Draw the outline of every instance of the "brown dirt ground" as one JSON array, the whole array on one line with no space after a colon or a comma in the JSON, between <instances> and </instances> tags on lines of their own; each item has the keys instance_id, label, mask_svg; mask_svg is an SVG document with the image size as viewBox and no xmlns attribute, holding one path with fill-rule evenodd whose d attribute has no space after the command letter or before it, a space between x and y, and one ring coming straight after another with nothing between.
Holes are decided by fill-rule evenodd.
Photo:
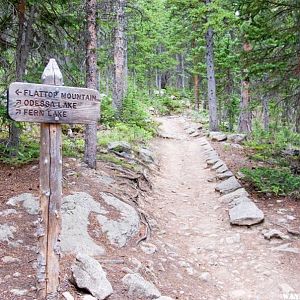
<instances>
[{"instance_id":1,"label":"brown dirt ground","mask_svg":"<svg viewBox=\"0 0 300 300\"><path fill-rule=\"evenodd\" d=\"M114 294L108 299L117 300L131 299L121 283L121 278L131 269L137 269L131 258L137 258L143 266L138 270L145 278L155 283L163 295L183 300L197 300L204 299L219 300L236 299L271 300L284 299L279 286L285 283L293 287L296 293L300 295L299 275L300 271L299 254L271 251L282 241L265 241L260 233L263 228L278 228L286 233L284 227L300 229L300 203L292 200L269 197L263 197L252 191L253 198L266 215L266 221L262 224L249 228L230 227L228 220L227 208L218 202L218 194L213 191L217 182L207 182L214 174L211 170L207 169L198 138L190 138L183 130L184 119L180 117L172 118L161 118L163 131L172 138L157 138L152 145L159 161L160 169L153 172L151 178L153 189L146 192L140 191L136 181L120 177L121 173L110 163L98 162L97 172L87 170L79 160L65 158L63 175L64 195L76 192L87 192L104 205L99 196L100 191L109 192L131 203L137 202L146 213L152 225L152 233L149 242L157 246L157 252L152 255L148 255L142 252L136 243L145 233L146 229L143 224L138 236L122 249L117 249L109 245L105 237L94 233L101 231L93 215L90 216L90 235L99 243L106 246L107 255L97 258L106 271L114 289ZM23 241L16 249L6 243L1 244L0 257L9 255L21 260L17 263L2 265L0 271L0 300L36 299L34 262L36 258L35 252L37 241L34 234L36 229L34 223L36 216L30 216L20 208L17 214L1 218L1 224L7 223L19 228L14 239ZM11 197L27 192L38 195L39 185L39 171L37 162L21 167L12 167L0 164L0 211L9 208L5 203ZM219 143L213 145L233 172L237 172L241 166L251 164L242 150L225 151ZM70 282L70 267L74 259L72 255L61 257L61 291L69 291L76 299L80 299L81 291L77 291ZM117 182L111 185L99 184L97 178L98 174L113 177ZM14 296L9 291L14 288L30 290L26 296ZM295 216L295 220L280 225L277 220L289 214ZM300 248L299 237L291 237L291 246ZM245 293L239 298L233 295L238 291ZM202 277L204 272L210 275L206 281ZM20 276L12 276L16 272L20 272ZM111 212L114 219L119 216ZM143 188L148 183L143 182Z\"/></svg>"}]
</instances>

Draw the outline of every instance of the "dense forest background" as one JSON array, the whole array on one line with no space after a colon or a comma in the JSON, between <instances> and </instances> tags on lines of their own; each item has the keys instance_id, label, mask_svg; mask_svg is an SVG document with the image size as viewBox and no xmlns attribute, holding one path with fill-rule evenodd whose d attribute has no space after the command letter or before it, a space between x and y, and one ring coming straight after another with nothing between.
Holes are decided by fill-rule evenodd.
<instances>
[{"instance_id":1,"label":"dense forest background","mask_svg":"<svg viewBox=\"0 0 300 300\"><path fill-rule=\"evenodd\" d=\"M0 25L0 93L1 97L0 116L2 161L27 161L38 156L37 130L29 124L16 124L9 120L6 111L6 90L12 81L39 82L44 68L50 58L56 59L64 76L65 85L82 87L88 85L92 62L96 68L96 87L102 94L101 119L98 129L98 145L105 145L109 140L116 139L145 142L155 135L156 125L151 118L151 114L182 113L189 108L191 115L213 131L239 132L248 134L248 145L258 151L254 158L274 163L274 152L279 156L285 151L292 155L293 173L300 171L293 164L299 160L300 132L300 3L296 0L204 0L161 0L71 1L1 0ZM77 154L84 151L84 139L73 139L74 132L83 132L81 127L66 127L65 150L68 155ZM291 162L281 157L275 162L283 167L290 166ZM94 13L95 19L88 20Z\"/></svg>"}]
</instances>

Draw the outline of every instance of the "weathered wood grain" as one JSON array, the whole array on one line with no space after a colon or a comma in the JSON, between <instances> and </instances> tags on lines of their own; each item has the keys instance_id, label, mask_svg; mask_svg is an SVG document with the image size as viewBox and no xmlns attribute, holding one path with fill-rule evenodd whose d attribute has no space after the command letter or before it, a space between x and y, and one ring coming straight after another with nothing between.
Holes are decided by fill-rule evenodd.
<instances>
[{"instance_id":1,"label":"weathered wood grain","mask_svg":"<svg viewBox=\"0 0 300 300\"><path fill-rule=\"evenodd\" d=\"M38 231L39 243L38 268L38 299L54 300L58 299L59 281L59 264L60 254L59 239L61 220L61 211L60 211L62 195L62 164L61 141L61 125L57 124L41 124L41 142L40 165L40 222ZM48 64L42 76L43 82L48 84L59 85L63 84L62 75L55 60L51 59Z\"/></svg>"},{"instance_id":2,"label":"weathered wood grain","mask_svg":"<svg viewBox=\"0 0 300 300\"><path fill-rule=\"evenodd\" d=\"M9 115L13 120L26 122L70 124L76 123L81 124L92 124L97 122L100 117L100 95L98 91L92 89L72 87L68 87L45 84L38 84L14 82L9 86L8 101L8 111Z\"/></svg>"}]
</instances>

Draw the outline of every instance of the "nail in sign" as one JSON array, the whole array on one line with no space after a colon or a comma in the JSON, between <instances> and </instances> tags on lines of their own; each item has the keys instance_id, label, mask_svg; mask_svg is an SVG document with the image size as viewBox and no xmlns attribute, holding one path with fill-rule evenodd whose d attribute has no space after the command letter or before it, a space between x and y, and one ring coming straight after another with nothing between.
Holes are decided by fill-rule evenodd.
<instances>
[{"instance_id":1,"label":"nail in sign","mask_svg":"<svg viewBox=\"0 0 300 300\"><path fill-rule=\"evenodd\" d=\"M92 89L72 87L37 84L15 82L10 85L8 95L8 111L9 115L13 120L18 121L42 123L57 123L74 124L72 123L85 124L94 123L98 121L100 117L100 95L98 91Z\"/></svg>"}]
</instances>

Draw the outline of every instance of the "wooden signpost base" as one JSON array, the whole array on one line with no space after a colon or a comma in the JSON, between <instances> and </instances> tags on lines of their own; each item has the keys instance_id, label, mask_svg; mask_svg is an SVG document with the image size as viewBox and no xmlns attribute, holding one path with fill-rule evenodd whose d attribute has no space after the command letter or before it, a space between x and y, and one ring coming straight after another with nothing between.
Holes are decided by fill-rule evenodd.
<instances>
[{"instance_id":1,"label":"wooden signpost base","mask_svg":"<svg viewBox=\"0 0 300 300\"><path fill-rule=\"evenodd\" d=\"M61 223L61 215L60 211L62 195L62 171L61 128L61 124L51 124L43 123L41 127L40 176L40 205L41 213L40 217L39 240L38 276L39 288L39 299L58 299L59 277L59 261L60 257L59 238ZM63 85L63 77L55 60L51 59L44 71L42 78L44 84L57 85Z\"/></svg>"}]
</instances>

